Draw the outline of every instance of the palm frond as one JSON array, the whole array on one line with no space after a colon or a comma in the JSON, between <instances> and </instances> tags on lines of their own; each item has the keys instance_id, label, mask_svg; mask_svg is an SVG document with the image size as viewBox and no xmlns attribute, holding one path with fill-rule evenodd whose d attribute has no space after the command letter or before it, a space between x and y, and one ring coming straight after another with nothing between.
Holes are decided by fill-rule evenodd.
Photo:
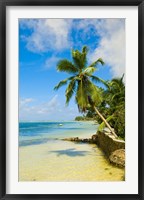
<instances>
[{"instance_id":1,"label":"palm frond","mask_svg":"<svg viewBox=\"0 0 144 200\"><path fill-rule=\"evenodd\" d=\"M65 93L66 99L66 104L67 106L71 98L75 91L76 85L76 79L73 79L69 84L67 88Z\"/></svg>"},{"instance_id":2,"label":"palm frond","mask_svg":"<svg viewBox=\"0 0 144 200\"><path fill-rule=\"evenodd\" d=\"M105 64L102 58L100 58L95 62L100 63L103 65Z\"/></svg>"},{"instance_id":3,"label":"palm frond","mask_svg":"<svg viewBox=\"0 0 144 200\"><path fill-rule=\"evenodd\" d=\"M78 72L78 69L69 61L65 59L64 60L60 60L57 65L57 70L60 71L69 73L73 73L71 74Z\"/></svg>"},{"instance_id":4,"label":"palm frond","mask_svg":"<svg viewBox=\"0 0 144 200\"><path fill-rule=\"evenodd\" d=\"M87 59L88 47L86 46L84 46L82 50L82 56L83 64L83 68L85 68L87 63Z\"/></svg>"},{"instance_id":5,"label":"palm frond","mask_svg":"<svg viewBox=\"0 0 144 200\"><path fill-rule=\"evenodd\" d=\"M102 79L96 76L91 75L90 78L91 78L93 82L99 83L103 83L108 89L110 87L107 81L105 81Z\"/></svg>"},{"instance_id":6,"label":"palm frond","mask_svg":"<svg viewBox=\"0 0 144 200\"><path fill-rule=\"evenodd\" d=\"M91 76L96 70L96 68L94 67L88 67L84 70L84 74L88 76Z\"/></svg>"},{"instance_id":7,"label":"palm frond","mask_svg":"<svg viewBox=\"0 0 144 200\"><path fill-rule=\"evenodd\" d=\"M101 92L100 92L99 88L95 85L89 80L87 80L86 87L87 93L87 97L88 95L90 99L91 97L91 99L95 105L98 105L102 100Z\"/></svg>"},{"instance_id":8,"label":"palm frond","mask_svg":"<svg viewBox=\"0 0 144 200\"><path fill-rule=\"evenodd\" d=\"M59 82L54 88L54 90L57 90L64 85L66 85L68 81L73 79L74 77L75 79L75 76L71 76L73 77L70 77L66 79Z\"/></svg>"},{"instance_id":9,"label":"palm frond","mask_svg":"<svg viewBox=\"0 0 144 200\"><path fill-rule=\"evenodd\" d=\"M79 70L80 71L85 68L87 62L87 58L86 58L88 50L88 49L85 45L82 50L82 52L81 52L78 50L72 50L72 55L73 61L75 65Z\"/></svg>"},{"instance_id":10,"label":"palm frond","mask_svg":"<svg viewBox=\"0 0 144 200\"><path fill-rule=\"evenodd\" d=\"M123 82L122 79L123 78L114 78L113 80L112 78L111 84L112 86L116 86L118 88L124 88L125 87Z\"/></svg>"},{"instance_id":11,"label":"palm frond","mask_svg":"<svg viewBox=\"0 0 144 200\"><path fill-rule=\"evenodd\" d=\"M121 101L125 100L125 96L119 92L119 93L114 94L111 98L112 101L116 99L120 99L118 100Z\"/></svg>"},{"instance_id":12,"label":"palm frond","mask_svg":"<svg viewBox=\"0 0 144 200\"><path fill-rule=\"evenodd\" d=\"M116 105L116 110L123 110L124 106L125 108L125 103L123 102L120 103L122 104Z\"/></svg>"},{"instance_id":13,"label":"palm frond","mask_svg":"<svg viewBox=\"0 0 144 200\"><path fill-rule=\"evenodd\" d=\"M125 75L124 72L121 78L121 81L123 81L124 75Z\"/></svg>"},{"instance_id":14,"label":"palm frond","mask_svg":"<svg viewBox=\"0 0 144 200\"><path fill-rule=\"evenodd\" d=\"M89 102L88 101L87 91L86 90L85 85L84 85L82 80L78 82L78 84L76 96L76 102L78 106L80 112L85 112Z\"/></svg>"},{"instance_id":15,"label":"palm frond","mask_svg":"<svg viewBox=\"0 0 144 200\"><path fill-rule=\"evenodd\" d=\"M98 63L102 63L100 64L104 65L104 60L103 62L102 58L99 58L99 59L92 63L89 67L97 67Z\"/></svg>"},{"instance_id":16,"label":"palm frond","mask_svg":"<svg viewBox=\"0 0 144 200\"><path fill-rule=\"evenodd\" d=\"M87 46L83 46L82 51L83 54L87 54L88 52L88 47Z\"/></svg>"},{"instance_id":17,"label":"palm frond","mask_svg":"<svg viewBox=\"0 0 144 200\"><path fill-rule=\"evenodd\" d=\"M103 122L99 125L98 130L98 131L102 131L105 127L107 125ZM108 122L115 117L112 115L110 116L105 120Z\"/></svg>"},{"instance_id":18,"label":"palm frond","mask_svg":"<svg viewBox=\"0 0 144 200\"><path fill-rule=\"evenodd\" d=\"M82 65L81 60L80 56L81 58L81 53L77 50L72 50L72 57L74 64L77 68L78 69L80 70Z\"/></svg>"}]
</instances>

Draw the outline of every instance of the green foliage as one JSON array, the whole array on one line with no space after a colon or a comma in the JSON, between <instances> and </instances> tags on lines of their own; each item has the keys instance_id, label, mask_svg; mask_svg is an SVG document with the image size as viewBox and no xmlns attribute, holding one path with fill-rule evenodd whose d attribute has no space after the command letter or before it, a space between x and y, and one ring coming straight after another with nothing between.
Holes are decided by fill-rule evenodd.
<instances>
[{"instance_id":1,"label":"green foliage","mask_svg":"<svg viewBox=\"0 0 144 200\"><path fill-rule=\"evenodd\" d=\"M102 83L107 87L109 87L108 83L102 79L96 76L92 76L91 74L91 80L94 82L98 83Z\"/></svg>"},{"instance_id":2,"label":"green foliage","mask_svg":"<svg viewBox=\"0 0 144 200\"><path fill-rule=\"evenodd\" d=\"M65 93L66 99L66 104L68 104L71 98L75 91L76 85L76 80L74 79L72 79L69 84L67 88Z\"/></svg>"},{"instance_id":3,"label":"green foliage","mask_svg":"<svg viewBox=\"0 0 144 200\"><path fill-rule=\"evenodd\" d=\"M54 88L54 90L58 90L61 86L66 85L68 81L73 79L75 76L71 76L73 77L70 77L66 79L59 82L58 85L57 84Z\"/></svg>"},{"instance_id":4,"label":"green foliage","mask_svg":"<svg viewBox=\"0 0 144 200\"><path fill-rule=\"evenodd\" d=\"M104 65L104 60L103 62L102 58L99 58L99 59L92 63L89 67L97 67L98 63L102 63L100 64Z\"/></svg>"},{"instance_id":5,"label":"green foliage","mask_svg":"<svg viewBox=\"0 0 144 200\"><path fill-rule=\"evenodd\" d=\"M95 118L96 115L95 112L91 111L93 110L88 110L86 116L86 118Z\"/></svg>"},{"instance_id":6,"label":"green foliage","mask_svg":"<svg viewBox=\"0 0 144 200\"><path fill-rule=\"evenodd\" d=\"M68 84L65 92L66 100L67 105L74 94L75 94L75 100L77 104L78 108L80 112L86 112L86 117L78 116L75 120L83 120L91 118L95 119L100 124L99 129L100 130L104 128L105 124L98 115L97 116L92 108L97 107L99 111L107 121L111 127L113 127L117 135L122 138L125 138L125 86L123 82L123 76L119 79L115 78L110 81L106 81L94 75L97 69L99 63L103 65L104 63L102 59L100 58L91 64L92 65L87 66L87 59L88 47L84 46L81 52L78 50L72 50L72 62L65 59L59 61L57 65L57 70L61 72L65 72L69 74L73 74L73 76L59 82L57 86L55 86L55 90L59 89L62 86ZM98 83L98 82L102 83L106 86L105 90L96 86L93 82Z\"/></svg>"},{"instance_id":7,"label":"green foliage","mask_svg":"<svg viewBox=\"0 0 144 200\"><path fill-rule=\"evenodd\" d=\"M103 122L99 125L98 130L100 131L104 129L105 127L105 123ZM109 116L106 120L108 123L112 118L113 120L113 115Z\"/></svg>"},{"instance_id":8,"label":"green foliage","mask_svg":"<svg viewBox=\"0 0 144 200\"><path fill-rule=\"evenodd\" d=\"M93 103L94 101L94 105L98 105L101 101L101 94L98 87L92 83L93 79L91 78L95 76L91 75L96 71L98 63L102 64L103 65L104 63L102 59L100 58L93 63L89 66L88 67L86 66L87 62L87 58L88 48L84 45L81 52L78 50L72 50L72 62L69 61L65 59L59 61L57 65L57 70L61 72L65 72L67 73L74 74L75 75L67 79L60 81L56 87L55 85L55 90L59 89L62 86L68 83L68 86L65 93L66 99L66 104L68 104L72 96L75 94L75 100L78 106L79 111L82 112L86 112L87 108L89 105L89 99L90 97ZM98 81L104 83L104 80L101 79L97 77Z\"/></svg>"},{"instance_id":9,"label":"green foliage","mask_svg":"<svg viewBox=\"0 0 144 200\"><path fill-rule=\"evenodd\" d=\"M82 52L81 52L77 50L72 50L72 56L74 65L80 70L82 70L86 67L87 61L87 57L88 49L85 45L82 49Z\"/></svg>"},{"instance_id":10,"label":"green foliage","mask_svg":"<svg viewBox=\"0 0 144 200\"><path fill-rule=\"evenodd\" d=\"M88 103L87 93L85 85L85 83L82 79L81 82L80 80L77 87L76 98L76 102L78 106L80 112L85 112L88 104L89 102Z\"/></svg>"},{"instance_id":11,"label":"green foliage","mask_svg":"<svg viewBox=\"0 0 144 200\"><path fill-rule=\"evenodd\" d=\"M57 65L57 70L60 71L61 71L74 74L74 73L78 72L78 69L69 61L65 59L64 60L60 60Z\"/></svg>"},{"instance_id":12,"label":"green foliage","mask_svg":"<svg viewBox=\"0 0 144 200\"><path fill-rule=\"evenodd\" d=\"M83 121L84 119L85 118L81 116L77 116L75 119L75 121Z\"/></svg>"},{"instance_id":13,"label":"green foliage","mask_svg":"<svg viewBox=\"0 0 144 200\"><path fill-rule=\"evenodd\" d=\"M109 122L109 123L114 129L119 137L125 139L125 86L123 82L123 75L122 78L118 79L112 79L112 80L108 82L108 86L106 90L103 90L103 101L99 106L99 111L102 112L104 117L109 116L107 119ZM102 129L106 126L105 125L102 121L97 115L96 118L101 127L98 128Z\"/></svg>"}]
</instances>

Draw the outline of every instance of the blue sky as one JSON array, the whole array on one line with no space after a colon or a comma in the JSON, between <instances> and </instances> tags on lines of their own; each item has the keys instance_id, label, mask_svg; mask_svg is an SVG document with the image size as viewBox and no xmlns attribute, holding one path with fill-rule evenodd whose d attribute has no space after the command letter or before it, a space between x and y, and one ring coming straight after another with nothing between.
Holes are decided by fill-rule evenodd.
<instances>
[{"instance_id":1,"label":"blue sky","mask_svg":"<svg viewBox=\"0 0 144 200\"><path fill-rule=\"evenodd\" d=\"M88 60L88 64L102 57L105 63L105 66L99 66L95 74L105 80L109 80L114 77L120 77L125 71L125 19L20 19L19 22L19 117L21 121L66 120L73 120L79 113L73 97L69 105L70 106L65 106L65 86L57 91L53 90L54 86L61 80L69 76L68 74L56 71L56 66L58 61L65 58L71 60L71 49L76 49L81 50L84 45L89 46Z\"/></svg>"}]
</instances>

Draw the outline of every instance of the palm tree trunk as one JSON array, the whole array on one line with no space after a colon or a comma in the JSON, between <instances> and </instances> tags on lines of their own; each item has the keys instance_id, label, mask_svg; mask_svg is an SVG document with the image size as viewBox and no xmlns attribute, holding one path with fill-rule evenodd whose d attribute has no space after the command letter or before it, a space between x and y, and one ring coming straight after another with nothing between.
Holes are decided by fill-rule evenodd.
<instances>
[{"instance_id":1,"label":"palm tree trunk","mask_svg":"<svg viewBox=\"0 0 144 200\"><path fill-rule=\"evenodd\" d=\"M115 133L114 131L106 120L98 110L95 106L93 107L95 111L103 121L110 130L115 137L117 138L118 137Z\"/></svg>"}]
</instances>

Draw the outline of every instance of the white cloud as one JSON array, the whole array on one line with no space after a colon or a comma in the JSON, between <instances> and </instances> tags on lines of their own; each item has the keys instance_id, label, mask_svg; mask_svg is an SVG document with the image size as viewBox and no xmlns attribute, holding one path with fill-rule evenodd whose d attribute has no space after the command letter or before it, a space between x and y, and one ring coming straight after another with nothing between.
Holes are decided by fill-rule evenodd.
<instances>
[{"instance_id":1,"label":"white cloud","mask_svg":"<svg viewBox=\"0 0 144 200\"><path fill-rule=\"evenodd\" d=\"M20 111L20 113L22 113L26 111L27 112L32 112L32 111L36 113L48 113L54 110L52 109L56 109L54 108L57 107L59 104L57 98L58 100L58 96L56 94L55 96L48 101L49 102L40 103L36 105L31 105L30 103L34 101L32 98L26 98L20 99L19 105Z\"/></svg>"},{"instance_id":2,"label":"white cloud","mask_svg":"<svg viewBox=\"0 0 144 200\"><path fill-rule=\"evenodd\" d=\"M71 29L71 24L72 20L68 19L70 20L64 19L47 19L45 23L48 28L48 32L50 30L55 36L55 41L52 41L53 45L57 48L55 49L61 49L69 47L69 42L68 38L70 27Z\"/></svg>"},{"instance_id":3,"label":"white cloud","mask_svg":"<svg viewBox=\"0 0 144 200\"><path fill-rule=\"evenodd\" d=\"M99 39L90 43L95 49L92 49L90 53L89 59L91 62L95 60L100 57L102 57L105 63L110 66L110 70L113 77L120 76L125 72L125 19L84 19L76 21L72 19L31 19L27 20L21 20L20 24L22 28L28 28L33 32L28 36L22 36L26 42L27 48L31 51L39 53L43 52L52 51L54 50L54 55L52 57L45 61L45 67L48 68L56 65L56 63L60 58L55 56L60 50L64 50L73 46L72 42L78 42L75 44L81 46L85 43L86 44L89 37L94 35L99 37ZM72 29L75 29L74 41L72 41Z\"/></svg>"},{"instance_id":4,"label":"white cloud","mask_svg":"<svg viewBox=\"0 0 144 200\"><path fill-rule=\"evenodd\" d=\"M101 57L104 61L106 64L110 66L110 70L113 77L122 76L123 73L125 73L125 19L118 19L114 18L116 19L87 19L81 20L76 24L76 28L80 30L82 30L82 37L87 38L89 37L91 29L93 31L93 35L97 36L99 37L99 41L93 41L92 45L94 46L94 51L92 48L90 53L89 54L89 62L92 62Z\"/></svg>"},{"instance_id":5,"label":"white cloud","mask_svg":"<svg viewBox=\"0 0 144 200\"><path fill-rule=\"evenodd\" d=\"M25 99L20 99L19 104L20 107L24 107L28 105L30 103L34 101L34 99L30 98L23 98Z\"/></svg>"},{"instance_id":6,"label":"white cloud","mask_svg":"<svg viewBox=\"0 0 144 200\"><path fill-rule=\"evenodd\" d=\"M28 28L32 30L32 34L31 32L30 36L21 36L21 38L27 42L27 49L33 52L38 52L36 53L45 52L51 50L61 50L69 47L70 43L69 38L68 40L69 34L69 28L70 30L72 20L62 19L41 19L33 20L35 19L24 20L24 19L20 21L20 25L22 29Z\"/></svg>"},{"instance_id":7,"label":"white cloud","mask_svg":"<svg viewBox=\"0 0 144 200\"><path fill-rule=\"evenodd\" d=\"M57 65L57 63L61 58L54 55L51 56L53 57L48 58L45 62L44 66L46 67L44 68L50 68Z\"/></svg>"},{"instance_id":8,"label":"white cloud","mask_svg":"<svg viewBox=\"0 0 144 200\"><path fill-rule=\"evenodd\" d=\"M77 114L78 115L79 115L78 110L76 105L69 106L65 106L65 102L60 102L59 99L58 95L54 95L49 101L45 102L41 102L35 101L38 103L35 105L32 104L32 98L29 98L21 99L19 105L19 115L20 121L26 120L30 121L28 120L73 120Z\"/></svg>"},{"instance_id":9,"label":"white cloud","mask_svg":"<svg viewBox=\"0 0 144 200\"><path fill-rule=\"evenodd\" d=\"M36 112L40 114L47 113L51 113L55 111L55 110L59 105L58 99L58 95L56 95L49 101L41 104L36 107Z\"/></svg>"},{"instance_id":10,"label":"white cloud","mask_svg":"<svg viewBox=\"0 0 144 200\"><path fill-rule=\"evenodd\" d=\"M125 24L123 19L105 19L103 20L97 21L97 23L95 25L96 30L98 34L99 34L101 38L98 46L90 56L90 61L93 61L99 58L99 57L103 58L104 62L110 66L110 69L113 77L118 77L122 76L123 73L125 73Z\"/></svg>"}]
</instances>

